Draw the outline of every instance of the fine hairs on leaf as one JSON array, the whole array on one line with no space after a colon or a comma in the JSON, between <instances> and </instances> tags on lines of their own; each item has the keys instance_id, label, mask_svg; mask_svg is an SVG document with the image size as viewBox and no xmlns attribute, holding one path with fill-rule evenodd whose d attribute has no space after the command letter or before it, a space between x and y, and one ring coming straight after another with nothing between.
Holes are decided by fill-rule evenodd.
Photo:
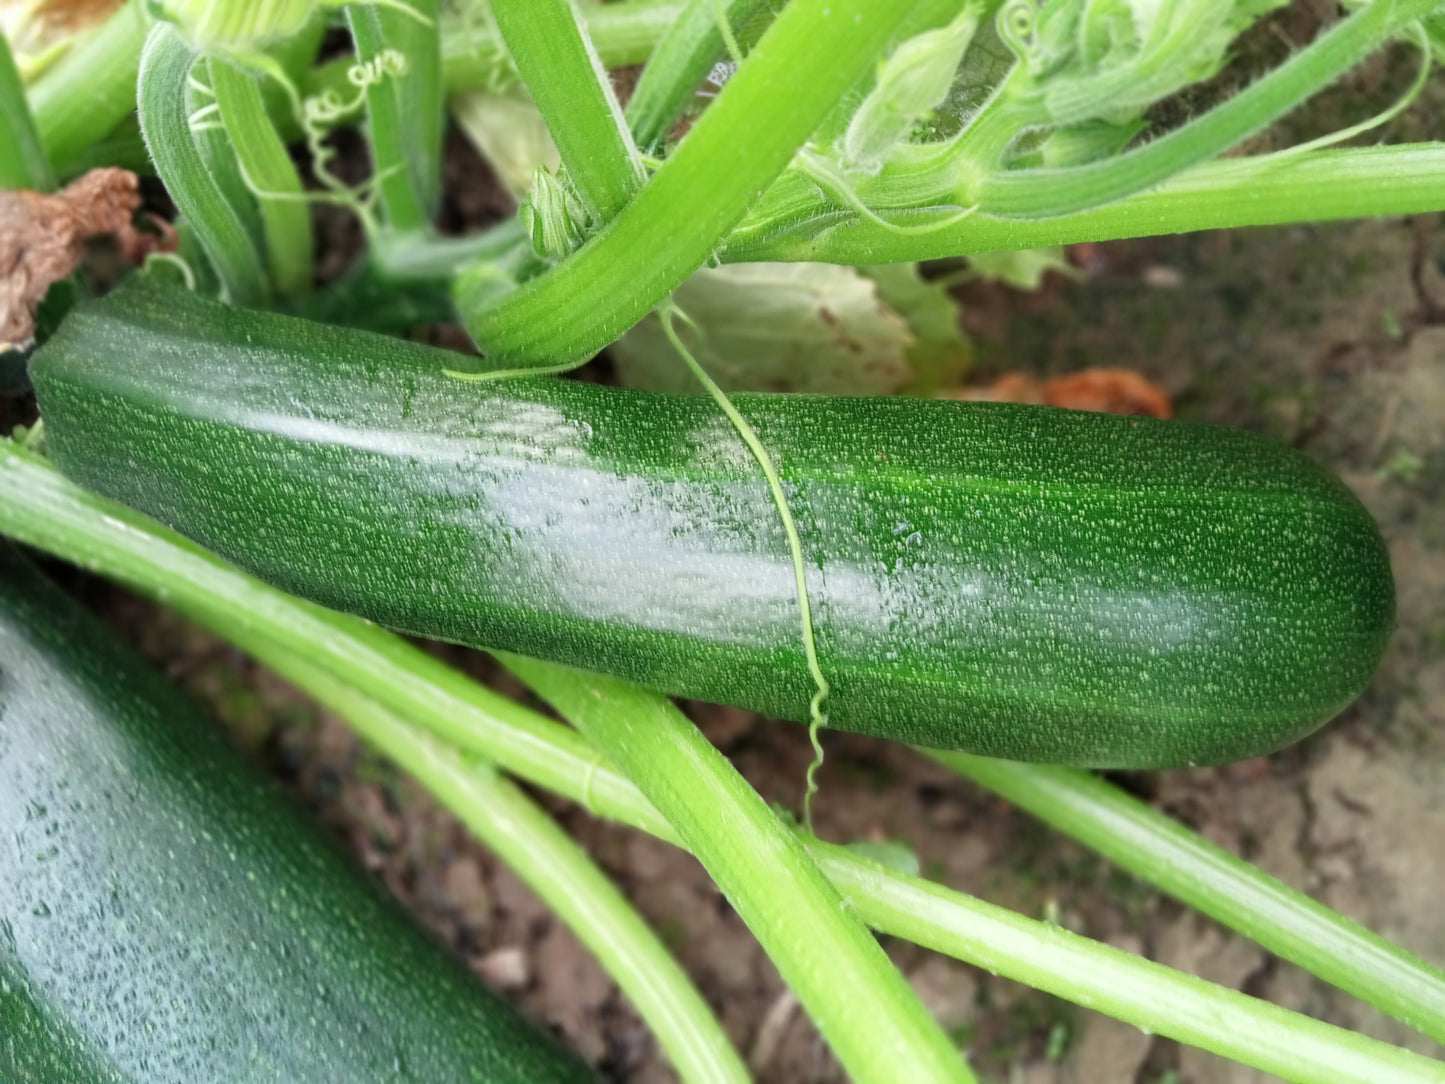
<instances>
[{"instance_id":1,"label":"fine hairs on leaf","mask_svg":"<svg viewBox=\"0 0 1445 1084\"><path fill-rule=\"evenodd\" d=\"M812 835L811 801L818 789L815 777L824 757L818 731L827 724L827 715L822 709L831 689L822 672L817 654L810 601L807 588L801 542L777 469L753 428L740 413L727 395L705 371L682 341L676 330L675 320L680 319L699 330L681 309L669 299L657 311L665 335L700 383L727 417L762 469L786 532L793 569L804 649L808 669L816 688L810 702L809 736L815 756L807 771L803 805L805 829Z\"/></svg>"}]
</instances>

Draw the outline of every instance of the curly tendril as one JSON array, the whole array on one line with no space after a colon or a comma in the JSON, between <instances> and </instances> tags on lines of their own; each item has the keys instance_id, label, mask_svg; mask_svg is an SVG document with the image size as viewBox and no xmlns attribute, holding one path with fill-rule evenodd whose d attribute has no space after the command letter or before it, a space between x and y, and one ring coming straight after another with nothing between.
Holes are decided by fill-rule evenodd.
<instances>
[{"instance_id":1,"label":"curly tendril","mask_svg":"<svg viewBox=\"0 0 1445 1084\"><path fill-rule=\"evenodd\" d=\"M1026 60L1033 50L1038 18L1038 10L1034 0L1008 0L1001 9L997 18L997 27L999 35L1012 52L1021 60Z\"/></svg>"}]
</instances>

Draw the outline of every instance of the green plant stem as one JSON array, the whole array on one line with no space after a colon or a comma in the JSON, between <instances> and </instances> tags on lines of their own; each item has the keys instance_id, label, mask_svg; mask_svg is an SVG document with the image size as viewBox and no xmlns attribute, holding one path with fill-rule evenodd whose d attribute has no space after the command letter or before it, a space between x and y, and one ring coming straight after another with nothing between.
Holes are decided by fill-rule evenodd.
<instances>
[{"instance_id":1,"label":"green plant stem","mask_svg":"<svg viewBox=\"0 0 1445 1084\"><path fill-rule=\"evenodd\" d=\"M212 59L209 64L212 84L226 136L234 149L259 203L264 233L267 264L273 284L285 294L305 293L311 286L312 232L309 208L303 197L304 188L297 171L268 114L256 78L223 59Z\"/></svg>"},{"instance_id":2,"label":"green plant stem","mask_svg":"<svg viewBox=\"0 0 1445 1084\"><path fill-rule=\"evenodd\" d=\"M683 7L683 0L625 0L601 5L587 5L582 12L587 32L603 64L611 68L647 62L655 45ZM448 27L442 39L442 84L445 94L498 88L516 81L516 75L497 32L489 20L477 20L458 27ZM349 97L354 89L346 76L355 59L346 56L320 64L308 73L302 89L307 97L330 90L339 98Z\"/></svg>"},{"instance_id":3,"label":"green plant stem","mask_svg":"<svg viewBox=\"0 0 1445 1084\"><path fill-rule=\"evenodd\" d=\"M641 64L648 61L656 44L682 10L685 0L616 0L605 4L587 4L581 10L587 34L602 63L609 68ZM443 43L444 85L447 93L489 89L516 79L504 46L491 25L479 20L449 32Z\"/></svg>"},{"instance_id":4,"label":"green plant stem","mask_svg":"<svg viewBox=\"0 0 1445 1084\"><path fill-rule=\"evenodd\" d=\"M582 12L587 34L601 61L607 68L645 63L650 56L656 43L682 9L684 0L624 0L600 5L587 4ZM444 46L444 83L448 93L491 88L499 81L510 82L515 76L503 46L490 25L480 21L449 34Z\"/></svg>"},{"instance_id":5,"label":"green plant stem","mask_svg":"<svg viewBox=\"0 0 1445 1084\"><path fill-rule=\"evenodd\" d=\"M1161 186L1091 210L1045 220L1000 219L978 214L925 234L899 234L860 215L819 202L816 191L795 207L797 219L748 220L730 235L720 255L724 262L760 261L821 262L861 265L945 258L956 255L1139 236L1392 215L1421 214L1445 210L1445 190L1438 181L1445 172L1445 142L1413 145L1350 148L1220 160L1199 165ZM490 231L459 243L428 247L425 275L438 279L455 274L470 256L490 259L507 246L492 243ZM894 216L901 222L926 220L923 212ZM519 237L515 222L502 227ZM952 210L934 217L957 217Z\"/></svg>"},{"instance_id":6,"label":"green plant stem","mask_svg":"<svg viewBox=\"0 0 1445 1084\"><path fill-rule=\"evenodd\" d=\"M1136 150L1081 166L1053 169L991 170L975 184L967 185L961 202L1002 217L1041 217L1056 216L1103 204L1146 188L1223 151L1263 128L1324 88L1403 29L1438 7L1438 0L1386 0L1365 5L1334 26L1313 43L1233 97L1190 122Z\"/></svg>"},{"instance_id":7,"label":"green plant stem","mask_svg":"<svg viewBox=\"0 0 1445 1084\"><path fill-rule=\"evenodd\" d=\"M242 225L256 252L264 258L266 241L261 208L246 180L237 147L222 125L214 94L210 92L210 61L197 54L185 91L185 111L190 121L191 139L199 153L208 176Z\"/></svg>"},{"instance_id":8,"label":"green plant stem","mask_svg":"<svg viewBox=\"0 0 1445 1084\"><path fill-rule=\"evenodd\" d=\"M374 241L370 255L380 270L394 280L447 279L462 265L479 260L506 265L516 260L518 249L531 253L530 239L514 215L482 231L460 236L438 236L427 231L417 231L412 233L390 232Z\"/></svg>"},{"instance_id":9,"label":"green plant stem","mask_svg":"<svg viewBox=\"0 0 1445 1084\"><path fill-rule=\"evenodd\" d=\"M460 314L493 369L522 368L578 362L616 338L701 265L767 186L772 183L836 100L871 63L912 4L871 0L791 0L681 144L631 202L594 237L564 262L494 302Z\"/></svg>"},{"instance_id":10,"label":"green plant stem","mask_svg":"<svg viewBox=\"0 0 1445 1084\"><path fill-rule=\"evenodd\" d=\"M549 663L499 653L498 658L598 746L661 811L755 935L851 1077L859 1081L957 1081L973 1079L957 1051L868 932L817 869L797 835L783 826L761 798L668 699L628 684Z\"/></svg>"},{"instance_id":11,"label":"green plant stem","mask_svg":"<svg viewBox=\"0 0 1445 1084\"><path fill-rule=\"evenodd\" d=\"M789 204L770 204L768 217L750 218L728 237L721 254L724 261L816 261L849 264L903 262L1010 249L1205 230L1388 215L1416 214L1445 210L1445 187L1438 182L1445 170L1445 142L1315 151L1307 153L1223 159L1198 165L1159 186L1097 208L1046 219L997 218L980 213L926 232L900 233L857 213L819 200L816 190ZM956 217L956 209L881 214L891 221L912 227Z\"/></svg>"},{"instance_id":12,"label":"green plant stem","mask_svg":"<svg viewBox=\"0 0 1445 1084\"><path fill-rule=\"evenodd\" d=\"M289 87L276 78L263 78L259 84L263 101L268 111L273 117L286 119L285 131L289 136L293 125L299 123L300 118L295 116L295 104L301 87L309 77L330 21L330 9L318 4L301 30L269 46L264 54L286 78Z\"/></svg>"},{"instance_id":13,"label":"green plant stem","mask_svg":"<svg viewBox=\"0 0 1445 1084\"><path fill-rule=\"evenodd\" d=\"M32 117L23 85L7 40L0 33L0 146L6 149L0 156L0 189L27 189L50 192L55 186L55 179Z\"/></svg>"},{"instance_id":14,"label":"green plant stem","mask_svg":"<svg viewBox=\"0 0 1445 1084\"><path fill-rule=\"evenodd\" d=\"M149 28L139 0L127 0L110 18L61 57L29 90L31 106L39 134L57 174L62 178L74 175L73 160L84 154L91 145L104 139L136 105L136 90L141 50Z\"/></svg>"},{"instance_id":15,"label":"green plant stem","mask_svg":"<svg viewBox=\"0 0 1445 1084\"><path fill-rule=\"evenodd\" d=\"M595 812L676 843L680 838L642 793L572 730L496 694L373 625L314 606L262 584L144 516L69 483L37 455L0 440L0 532L123 583L225 636L242 637L259 660L304 689L308 675L319 669L377 701L433 735L494 762ZM996 910L938 886L930 886L928 908L940 930L974 927L979 945L1019 946L1014 924L1032 922L1002 911L997 926L989 921ZM882 933L892 934L888 889L868 886L873 876L909 885L850 851L809 839L805 845L830 873L837 875L840 863L858 868L843 885L853 907L876 890L879 906L872 911ZM1075 976L1080 1003L1099 1005L1118 994L1114 974L1132 959L1103 952L1097 971L1091 963ZM1410 978L1400 985L1405 996L1422 992L1408 1012L1415 1017L1429 1012L1444 990L1434 969L1402 953ZM1032 949L1022 948L1017 955L991 955L989 965L1006 977L1027 981L1043 964ZM1336 929L1340 954L1368 959L1374 950L1354 936L1347 921ZM1209 1008L1183 987L1174 1008L1197 1016L1201 1027L1209 1023ZM1395 1080L1390 1062L1381 1062L1373 1079ZM1088 954L1090 942L1081 939L1072 950ZM1230 1041L1222 1027L1212 1041ZM1253 1065L1249 1050L1237 1056ZM1353 1037L1341 1032L1351 1052Z\"/></svg>"},{"instance_id":16,"label":"green plant stem","mask_svg":"<svg viewBox=\"0 0 1445 1084\"><path fill-rule=\"evenodd\" d=\"M443 125L441 58L437 0L403 0L412 13L382 4L350 4L345 9L359 61L374 61L384 50L393 49L405 58L405 72L368 84L365 93L371 150L383 225L394 230L416 230L431 225L440 199L441 142Z\"/></svg>"},{"instance_id":17,"label":"green plant stem","mask_svg":"<svg viewBox=\"0 0 1445 1084\"><path fill-rule=\"evenodd\" d=\"M480 685L393 634L364 621L299 600L266 585L145 516L74 486L38 456L0 439L0 532L118 581L219 632L266 637L272 648L263 660L284 677L300 683L307 668L321 668L451 744L483 756L540 785L566 793L583 786L583 805L601 816L633 823L640 816L646 831L672 842L677 838L664 818L650 808L632 784L600 766L600 754L576 733Z\"/></svg>"},{"instance_id":18,"label":"green plant stem","mask_svg":"<svg viewBox=\"0 0 1445 1084\"><path fill-rule=\"evenodd\" d=\"M1369 4L1335 25L1315 42L1228 101L1138 149L1085 165L1063 168L1000 169L996 161L1019 130L1049 122L1017 67L954 140L941 144L906 144L897 149L879 173L846 175L855 206L845 208L836 191L820 197L815 180L802 170L791 170L778 180L729 239L729 259L775 258L732 253L771 247L772 240L788 246L836 229L860 248L872 239L875 248L929 252L930 256L958 255L982 250L974 238L982 232L1010 238L1010 227L1000 220L1019 219L1012 232L1020 237L1061 233L1080 212L1109 210L1115 202L1169 181L1271 123L1339 76L1409 24L1430 0ZM1260 164L1268 171L1295 154L1287 151ZM1234 193L1243 209L1256 203L1248 190ZM994 247L1026 247L1030 242L1008 240ZM876 218L859 212L865 206ZM873 260L893 259L876 253Z\"/></svg>"},{"instance_id":19,"label":"green plant stem","mask_svg":"<svg viewBox=\"0 0 1445 1084\"><path fill-rule=\"evenodd\" d=\"M465 761L457 751L409 724L354 689L313 667L299 683L314 697L345 718L358 733L422 785L527 884L562 919L622 989L667 1052L680 1076L687 1081L745 1084L751 1078L711 1010L671 954L617 888L578 845L520 789L484 760ZM253 645L238 637L234 642L249 652Z\"/></svg>"},{"instance_id":20,"label":"green plant stem","mask_svg":"<svg viewBox=\"0 0 1445 1084\"><path fill-rule=\"evenodd\" d=\"M187 78L197 56L169 23L157 23L147 38L142 54L137 96L141 128L147 147L171 198L193 228L216 269L229 299L239 305L259 304L270 293L259 254L240 211L218 185L192 136L187 109Z\"/></svg>"},{"instance_id":21,"label":"green plant stem","mask_svg":"<svg viewBox=\"0 0 1445 1084\"><path fill-rule=\"evenodd\" d=\"M1433 967L1162 815L1148 805L1087 772L1055 766L1027 764L934 750L919 751L1024 809L1184 903L1244 934L1271 952L1360 997L1439 1042L1445 1043L1445 972Z\"/></svg>"},{"instance_id":22,"label":"green plant stem","mask_svg":"<svg viewBox=\"0 0 1445 1084\"><path fill-rule=\"evenodd\" d=\"M742 27L768 0L690 0L660 39L635 87L626 109L626 118L638 143L649 148L661 147L669 128L685 109L704 78L724 49L724 39L718 23L718 9L722 9L731 27Z\"/></svg>"},{"instance_id":23,"label":"green plant stem","mask_svg":"<svg viewBox=\"0 0 1445 1084\"><path fill-rule=\"evenodd\" d=\"M1020 980L1028 985L1160 1034L1243 1062L1301 1084L1438 1082L1445 1078L1445 1064L1315 1020L1044 923L957 894L925 880L859 862L840 850L818 854L819 863L863 920L919 944ZM1019 960L1033 961L1021 971Z\"/></svg>"},{"instance_id":24,"label":"green plant stem","mask_svg":"<svg viewBox=\"0 0 1445 1084\"><path fill-rule=\"evenodd\" d=\"M750 218L729 236L720 254L723 261L825 262L861 265L945 258L957 255L1139 236L1392 215L1422 214L1445 210L1445 192L1438 180L1445 172L1445 142L1412 145L1351 148L1228 159L1201 164L1156 188L1099 208L1046 220L1000 219L978 214L926 233L901 235L861 215L819 202L816 189L793 207L796 217ZM439 279L457 273L470 251L461 244L431 247L425 274ZM488 259L501 249L479 234L474 256ZM892 216L905 224L928 220L924 211ZM953 210L934 214L934 218L956 218Z\"/></svg>"},{"instance_id":25,"label":"green plant stem","mask_svg":"<svg viewBox=\"0 0 1445 1084\"><path fill-rule=\"evenodd\" d=\"M491 0L491 10L515 66L544 119L569 180L596 225L611 220L639 189L644 173L640 155L622 119L622 114L606 71L587 34L572 0Z\"/></svg>"}]
</instances>

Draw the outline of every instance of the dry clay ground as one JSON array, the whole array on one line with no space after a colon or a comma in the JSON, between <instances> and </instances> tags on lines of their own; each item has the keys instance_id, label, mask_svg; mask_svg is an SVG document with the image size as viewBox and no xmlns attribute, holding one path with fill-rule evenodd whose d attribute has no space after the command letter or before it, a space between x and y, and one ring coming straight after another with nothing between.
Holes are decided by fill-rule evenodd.
<instances>
[{"instance_id":1,"label":"dry clay ground","mask_svg":"<svg viewBox=\"0 0 1445 1084\"><path fill-rule=\"evenodd\" d=\"M1174 394L1181 416L1270 431L1337 470L1372 510L1388 539L1399 589L1399 629L1368 693L1325 731L1276 757L1215 769L1132 774L1118 781L1217 841L1437 964L1445 963L1445 591L1445 223L1435 218L1203 235L1110 245L1092 251L1089 281L1054 280L1035 296L977 284L960 295L986 371L1022 367L1049 374L1095 364L1135 366ZM401 901L482 976L571 1043L610 1080L651 1083L674 1079L658 1048L606 976L532 894L411 785L361 749L346 729L229 648L137 601L96 587L94 600L178 680L211 704L233 732L324 818ZM916 850L929 876L1032 915L1051 913L1070 928L1313 1015L1439 1056L1429 1042L1182 907L1003 803L898 746L829 733L816 826L825 839L901 839ZM683 961L762 1081L802 1083L842 1080L840 1071L747 932L695 862L674 849L541 796L623 887ZM888 950L989 1080L1043 1084L1218 1084L1266 1079L1261 1075L902 943ZM692 713L766 798L796 807L809 752L803 728L698 704ZM490 676L484 656L437 647L460 666Z\"/></svg>"}]
</instances>

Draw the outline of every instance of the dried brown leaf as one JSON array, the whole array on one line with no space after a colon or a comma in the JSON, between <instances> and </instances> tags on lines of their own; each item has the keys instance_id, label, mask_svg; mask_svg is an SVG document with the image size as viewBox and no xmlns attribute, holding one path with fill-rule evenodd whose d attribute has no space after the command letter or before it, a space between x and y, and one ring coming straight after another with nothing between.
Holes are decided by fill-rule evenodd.
<instances>
[{"instance_id":1,"label":"dried brown leaf","mask_svg":"<svg viewBox=\"0 0 1445 1084\"><path fill-rule=\"evenodd\" d=\"M174 248L174 234L162 220L152 219L161 230L160 235L137 230L132 220L141 203L137 179L134 173L118 168L99 168L82 175L56 194L42 193L24 189L0 191L0 349L26 347L33 339L35 310L52 283L69 275L81 259L87 239L108 234L114 238L120 259L138 264L149 252Z\"/></svg>"},{"instance_id":2,"label":"dried brown leaf","mask_svg":"<svg viewBox=\"0 0 1445 1084\"><path fill-rule=\"evenodd\" d=\"M1039 404L1126 415L1148 415L1159 418L1172 417L1172 404L1163 389L1133 370L1099 367L1042 380L1017 373L1005 374L990 385L957 389L947 393L950 398Z\"/></svg>"},{"instance_id":3,"label":"dried brown leaf","mask_svg":"<svg viewBox=\"0 0 1445 1084\"><path fill-rule=\"evenodd\" d=\"M1114 368L1089 368L1076 373L1053 378L1044 382L1045 402L1050 405L1118 414L1149 415L1158 418L1169 418L1172 414L1172 404L1163 389L1133 370Z\"/></svg>"}]
</instances>

